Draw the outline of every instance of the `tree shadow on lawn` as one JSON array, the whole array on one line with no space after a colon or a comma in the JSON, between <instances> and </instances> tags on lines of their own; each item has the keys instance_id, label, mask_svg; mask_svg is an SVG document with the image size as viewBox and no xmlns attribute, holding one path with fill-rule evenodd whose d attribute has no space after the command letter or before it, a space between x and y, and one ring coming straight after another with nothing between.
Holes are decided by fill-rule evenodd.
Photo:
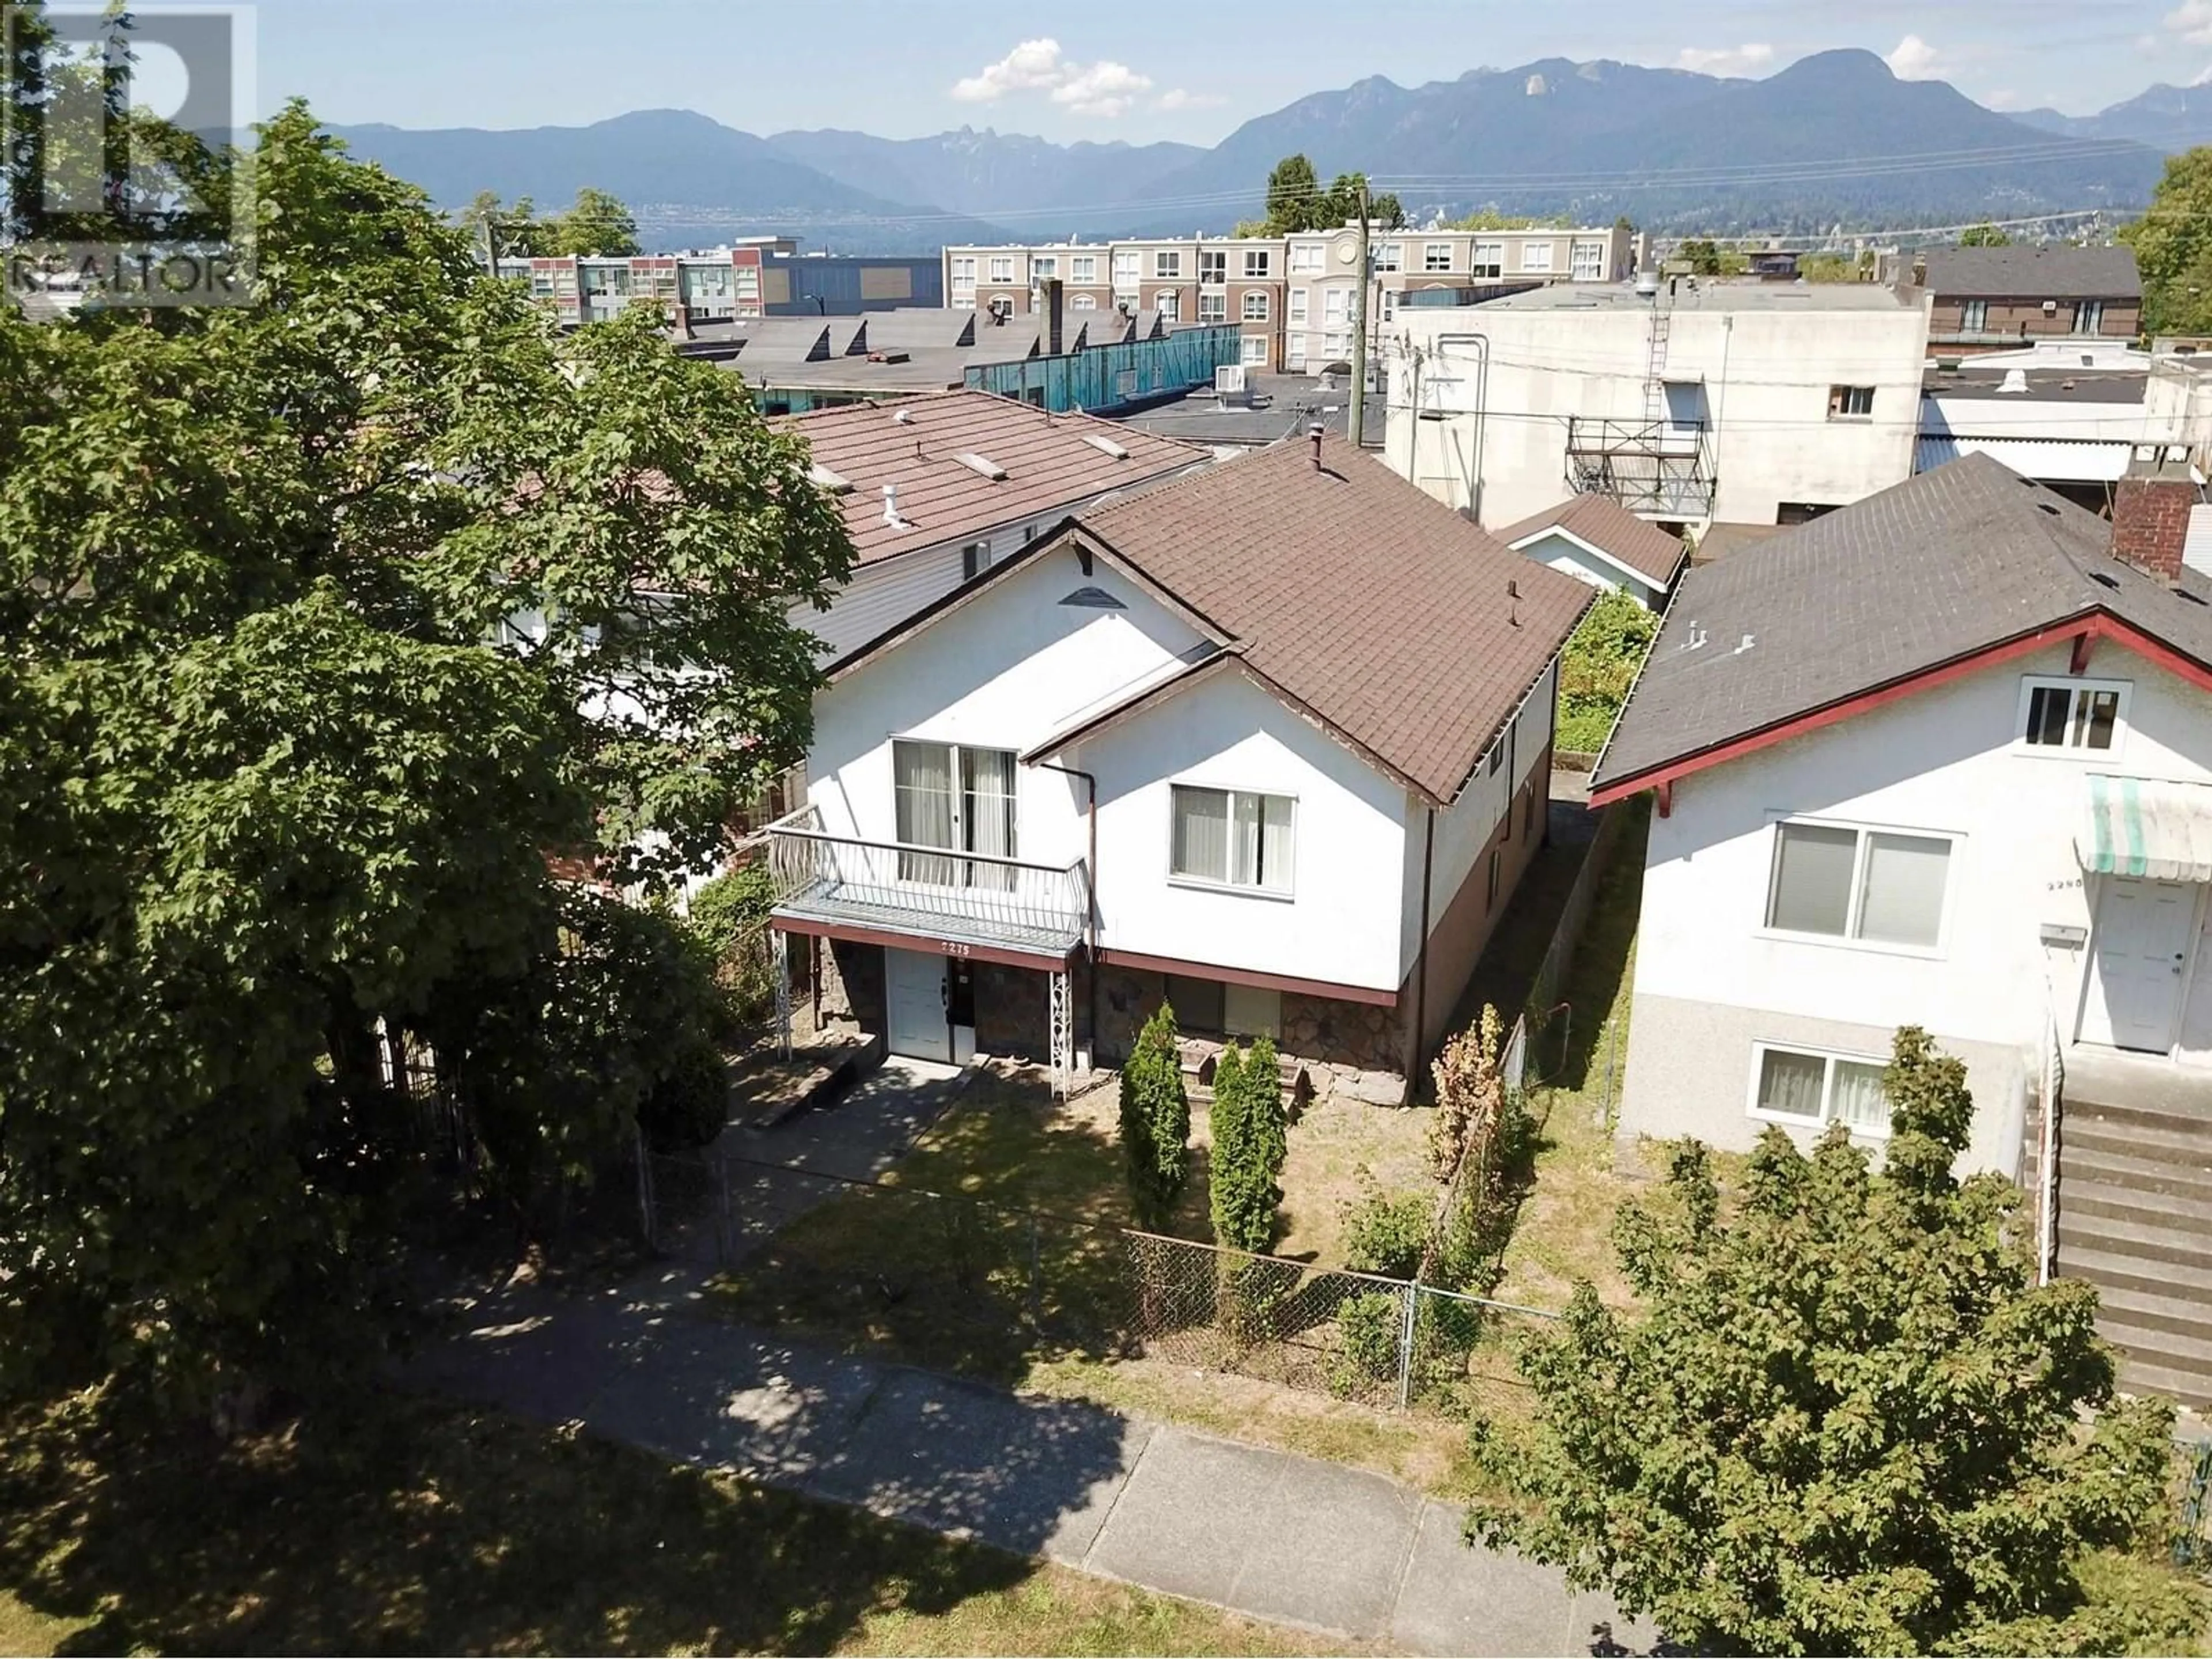
<instances>
[{"instance_id":1,"label":"tree shadow on lawn","mask_svg":"<svg viewBox=\"0 0 2212 1659\"><path fill-rule=\"evenodd\" d=\"M195 1431L131 1432L27 1411L0 1421L0 1585L39 1616L78 1624L60 1638L60 1652L830 1651L878 1613L937 1613L1030 1577L1030 1563L722 1476L665 1466L640 1453L465 1407L379 1396L322 1410L279 1432L221 1447Z\"/></svg>"}]
</instances>

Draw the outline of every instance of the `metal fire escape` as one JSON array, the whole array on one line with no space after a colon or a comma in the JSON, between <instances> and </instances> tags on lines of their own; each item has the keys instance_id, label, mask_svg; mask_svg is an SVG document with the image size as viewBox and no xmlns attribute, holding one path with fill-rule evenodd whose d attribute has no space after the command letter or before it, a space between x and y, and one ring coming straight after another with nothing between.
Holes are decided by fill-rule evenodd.
<instances>
[{"instance_id":1,"label":"metal fire escape","mask_svg":"<svg viewBox=\"0 0 2212 1659\"><path fill-rule=\"evenodd\" d=\"M1633 513L1662 519L1695 520L1711 516L1715 489L1709 429L1705 420L1676 421L1668 404L1666 375L1672 311L1660 293L1651 294L1643 423L1571 416L1565 447L1565 482L1576 493L1607 495Z\"/></svg>"}]
</instances>

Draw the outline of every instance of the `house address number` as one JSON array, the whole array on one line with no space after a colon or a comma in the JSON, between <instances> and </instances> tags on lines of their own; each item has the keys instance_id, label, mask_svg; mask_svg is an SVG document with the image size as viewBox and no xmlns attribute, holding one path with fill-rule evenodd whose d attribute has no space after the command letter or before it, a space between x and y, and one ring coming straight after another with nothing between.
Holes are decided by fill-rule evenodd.
<instances>
[{"instance_id":1,"label":"house address number","mask_svg":"<svg viewBox=\"0 0 2212 1659\"><path fill-rule=\"evenodd\" d=\"M942 949L945 956L958 957L969 957L971 954L971 947L964 942L947 940L942 942Z\"/></svg>"}]
</instances>

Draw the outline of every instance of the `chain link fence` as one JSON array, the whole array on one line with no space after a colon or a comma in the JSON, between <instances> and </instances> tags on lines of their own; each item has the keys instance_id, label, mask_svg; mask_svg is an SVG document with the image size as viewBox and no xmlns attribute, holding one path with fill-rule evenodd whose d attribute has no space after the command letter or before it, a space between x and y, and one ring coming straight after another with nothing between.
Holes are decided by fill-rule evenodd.
<instances>
[{"instance_id":1,"label":"chain link fence","mask_svg":"<svg viewBox=\"0 0 2212 1659\"><path fill-rule=\"evenodd\" d=\"M1013 1376L1042 1352L1153 1359L1390 1408L1464 1399L1473 1390L1520 1386L1512 1358L1519 1340L1557 1316L1423 1285L895 1184L855 1180L709 1148L699 1154L642 1154L640 1188L647 1237L660 1251L725 1269L717 1290L728 1312L757 1323L812 1330L887 1348L912 1363L989 1376Z\"/></svg>"}]
</instances>

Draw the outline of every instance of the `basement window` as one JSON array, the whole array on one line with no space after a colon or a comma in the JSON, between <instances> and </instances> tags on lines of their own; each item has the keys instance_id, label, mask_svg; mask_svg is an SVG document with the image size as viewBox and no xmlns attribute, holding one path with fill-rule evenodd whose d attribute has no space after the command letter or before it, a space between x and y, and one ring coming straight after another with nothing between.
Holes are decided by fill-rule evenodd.
<instances>
[{"instance_id":1,"label":"basement window","mask_svg":"<svg viewBox=\"0 0 2212 1659\"><path fill-rule=\"evenodd\" d=\"M1854 1135L1885 1139L1890 1133L1890 1109L1882 1085L1887 1063L1880 1058L1754 1043L1749 1113L1753 1119L1814 1128L1843 1121Z\"/></svg>"}]
</instances>

